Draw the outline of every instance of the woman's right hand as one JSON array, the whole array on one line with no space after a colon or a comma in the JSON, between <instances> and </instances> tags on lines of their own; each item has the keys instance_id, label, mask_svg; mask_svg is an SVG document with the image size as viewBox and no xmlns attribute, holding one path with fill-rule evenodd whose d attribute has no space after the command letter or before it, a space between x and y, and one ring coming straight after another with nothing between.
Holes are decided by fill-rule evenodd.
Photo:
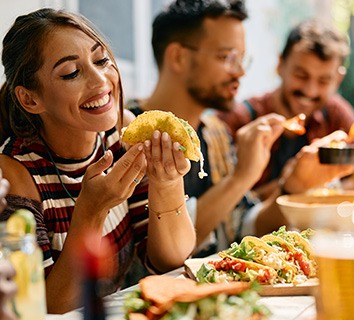
<instances>
[{"instance_id":1,"label":"woman's right hand","mask_svg":"<svg viewBox=\"0 0 354 320\"><path fill-rule=\"evenodd\" d=\"M133 192L137 184L144 176L146 169L146 161L142 144L137 144L133 146L118 160L107 174L104 172L113 164L113 157L112 153L109 149L100 160L89 166L85 174L82 184L82 189L76 202L85 202L85 207L95 208L95 212L101 212L105 214L112 208L126 200Z\"/></svg>"}]
</instances>

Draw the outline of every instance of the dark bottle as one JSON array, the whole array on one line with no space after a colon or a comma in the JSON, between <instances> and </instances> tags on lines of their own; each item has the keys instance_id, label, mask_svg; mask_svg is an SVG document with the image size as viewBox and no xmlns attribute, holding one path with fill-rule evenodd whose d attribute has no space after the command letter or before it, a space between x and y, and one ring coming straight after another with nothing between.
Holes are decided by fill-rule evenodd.
<instances>
[{"instance_id":1,"label":"dark bottle","mask_svg":"<svg viewBox=\"0 0 354 320\"><path fill-rule=\"evenodd\" d=\"M106 314L103 297L107 291L107 287L109 275L107 271L107 261L106 259L109 254L109 248L103 240L101 244L97 244L97 238L91 237L91 235L87 235L82 238L80 254L82 270L81 279L82 300L83 306L83 320L106 320Z\"/></svg>"},{"instance_id":2,"label":"dark bottle","mask_svg":"<svg viewBox=\"0 0 354 320\"><path fill-rule=\"evenodd\" d=\"M83 287L82 285L83 293L83 298L84 304L83 306L84 320L106 320L106 314L102 297L101 298L100 291L101 293L100 287L101 283L99 279L92 277L93 278L87 277L83 282Z\"/></svg>"}]
</instances>

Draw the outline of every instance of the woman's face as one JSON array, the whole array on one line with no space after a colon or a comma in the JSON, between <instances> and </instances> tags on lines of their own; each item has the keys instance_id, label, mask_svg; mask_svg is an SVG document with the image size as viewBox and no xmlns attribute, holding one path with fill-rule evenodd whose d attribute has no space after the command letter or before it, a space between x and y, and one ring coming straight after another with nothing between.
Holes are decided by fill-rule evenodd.
<instances>
[{"instance_id":1,"label":"woman's face","mask_svg":"<svg viewBox=\"0 0 354 320\"><path fill-rule=\"evenodd\" d=\"M103 131L111 128L117 123L118 111L118 92L119 76L106 50L95 41L79 30L71 27L59 27L49 34L42 55L44 63L37 73L40 85L40 89L34 93L36 104L35 112L41 116L44 124L44 135L56 133L86 131Z\"/></svg>"}]
</instances>

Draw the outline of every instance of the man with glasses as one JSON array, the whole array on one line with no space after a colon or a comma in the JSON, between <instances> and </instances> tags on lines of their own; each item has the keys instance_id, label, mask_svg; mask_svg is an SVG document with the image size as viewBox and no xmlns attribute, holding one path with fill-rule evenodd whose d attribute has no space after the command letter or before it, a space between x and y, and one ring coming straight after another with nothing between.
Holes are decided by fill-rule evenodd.
<instances>
[{"instance_id":1,"label":"man with glasses","mask_svg":"<svg viewBox=\"0 0 354 320\"><path fill-rule=\"evenodd\" d=\"M189 197L188 210L194 220L197 236L197 246L194 257L203 257L224 249L232 242L248 234L262 235L288 224L275 202L275 194L262 202L249 191L260 178L269 161L272 144L284 132L281 123L285 119L282 115L270 114L260 117L244 126L234 136L230 136L226 124L217 117L216 110L232 110L240 81L250 61L246 54L243 21L247 16L243 1L203 0L176 0L165 10L158 14L153 23L152 45L159 72L159 78L151 96L144 100L136 100L128 102L128 107L136 116L145 110L158 109L172 112L177 116L186 120L196 130L201 142L201 150L205 159L204 169L210 175L200 180L198 176L199 163L191 161L191 170L184 178L185 190ZM305 161L299 161L295 163L285 182L288 192L294 187L302 184L303 165L310 169L312 154L306 154ZM136 262L126 277L126 286L134 284L141 277L149 273ZM338 168L330 168L320 175L324 179L337 174ZM234 140L237 144L237 158L234 146Z\"/></svg>"},{"instance_id":2,"label":"man with glasses","mask_svg":"<svg viewBox=\"0 0 354 320\"><path fill-rule=\"evenodd\" d=\"M289 34L284 48L279 58L277 70L282 83L274 91L250 98L235 106L232 112L221 112L220 117L228 123L233 132L254 119L268 113L275 112L289 118L301 113L306 114L306 135L298 136L285 131L279 139L273 144L271 159L260 180L255 187L259 196L265 198L278 187L278 180L287 161L298 153L300 149L315 139L321 138L339 129L348 132L354 121L354 108L336 92L346 72L344 65L349 53L349 48L347 39L332 27L315 20L309 20L301 23L292 29ZM312 175L308 177L314 180L314 175L320 170L315 170Z\"/></svg>"},{"instance_id":3,"label":"man with glasses","mask_svg":"<svg viewBox=\"0 0 354 320\"><path fill-rule=\"evenodd\" d=\"M205 170L209 175L201 180L198 176L199 163L191 162L192 168L185 178L185 190L189 197L189 213L194 212L194 218L197 235L197 243L196 256L205 256L228 247L235 239L242 229L242 214L255 203L249 196L244 197L260 177L268 162L272 143L276 140L283 130L280 123L285 119L281 116L271 114L252 122L239 131L237 137L237 162L233 143L234 137L230 136L226 126L215 114L215 110L231 110L242 77L250 61L245 50L245 33L243 22L247 15L243 1L199 0L178 0L172 2L167 9L158 14L153 23L152 45L159 72L159 79L151 96L144 100L136 100L128 103L128 107L136 116L145 110L158 109L172 112L177 116L186 120L196 130L201 142L201 150L205 159ZM283 220L275 223L281 225Z\"/></svg>"}]
</instances>

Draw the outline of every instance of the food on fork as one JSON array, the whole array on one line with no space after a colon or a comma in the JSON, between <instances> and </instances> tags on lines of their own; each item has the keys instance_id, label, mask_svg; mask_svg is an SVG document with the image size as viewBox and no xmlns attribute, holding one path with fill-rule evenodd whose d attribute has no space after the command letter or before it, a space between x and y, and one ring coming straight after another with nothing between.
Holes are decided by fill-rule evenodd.
<instances>
[{"instance_id":1,"label":"food on fork","mask_svg":"<svg viewBox=\"0 0 354 320\"><path fill-rule=\"evenodd\" d=\"M150 140L152 137L155 130L168 133L173 142L177 142L181 145L181 149L184 153L185 157L193 161L200 162L201 170L198 177L202 178L207 175L203 169L203 156L200 149L200 141L194 129L184 120L175 116L172 112L166 112L158 110L149 110L151 111L146 111L139 115L126 127L122 131L122 141L132 145L138 143L142 143L146 140Z\"/></svg>"},{"instance_id":2,"label":"food on fork","mask_svg":"<svg viewBox=\"0 0 354 320\"><path fill-rule=\"evenodd\" d=\"M303 135L306 133L306 129L304 125L305 124L306 116L304 113L300 113L294 117L288 119L283 122L282 124L284 128L298 135Z\"/></svg>"},{"instance_id":3,"label":"food on fork","mask_svg":"<svg viewBox=\"0 0 354 320\"><path fill-rule=\"evenodd\" d=\"M216 283L210 284L198 284L194 281L190 279L179 279L167 276L157 276L156 275L146 277L139 281L139 289L126 295L124 301L124 307L127 319L133 320L136 319L201 319L239 319L250 320L262 319L270 314L269 310L258 302L259 297L256 291L250 283L242 282L235 282L231 284Z\"/></svg>"}]
</instances>

